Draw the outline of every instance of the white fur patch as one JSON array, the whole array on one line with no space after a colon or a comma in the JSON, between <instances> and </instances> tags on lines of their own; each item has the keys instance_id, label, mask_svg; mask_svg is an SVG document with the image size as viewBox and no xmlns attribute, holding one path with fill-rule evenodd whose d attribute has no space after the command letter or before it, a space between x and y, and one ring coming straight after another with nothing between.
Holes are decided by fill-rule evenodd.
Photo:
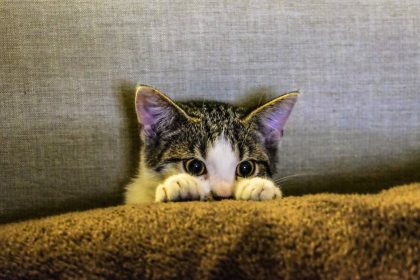
<instances>
[{"instance_id":1,"label":"white fur patch","mask_svg":"<svg viewBox=\"0 0 420 280\"><path fill-rule=\"evenodd\" d=\"M155 201L158 202L174 201L190 199L193 200L206 200L208 194L205 189L196 177L190 175L185 173L180 173L182 174L174 175L166 179L163 183L158 186L156 190Z\"/></svg>"},{"instance_id":2,"label":"white fur patch","mask_svg":"<svg viewBox=\"0 0 420 280\"><path fill-rule=\"evenodd\" d=\"M232 196L235 182L235 178L236 168L239 162L239 158L237 154L234 150L232 146L226 138L222 135L221 137L217 139L214 143L209 149L207 154L206 163L208 174L208 178L211 191L217 195L223 197L227 197Z\"/></svg>"},{"instance_id":3,"label":"white fur patch","mask_svg":"<svg viewBox=\"0 0 420 280\"><path fill-rule=\"evenodd\" d=\"M240 200L251 200L258 201L267 200L278 199L282 197L282 193L280 189L273 183L275 182L265 178L255 177L250 179L246 178L239 181L236 186L234 195L235 199Z\"/></svg>"}]
</instances>

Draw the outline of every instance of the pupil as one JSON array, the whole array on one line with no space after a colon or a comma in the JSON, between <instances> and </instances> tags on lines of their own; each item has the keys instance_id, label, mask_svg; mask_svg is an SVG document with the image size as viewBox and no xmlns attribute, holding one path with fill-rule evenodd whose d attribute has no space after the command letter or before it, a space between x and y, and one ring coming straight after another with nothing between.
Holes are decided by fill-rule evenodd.
<instances>
[{"instance_id":1,"label":"pupil","mask_svg":"<svg viewBox=\"0 0 420 280\"><path fill-rule=\"evenodd\" d=\"M242 176L245 176L250 175L250 174L252 170L252 166L250 162L246 161L246 162L241 163L240 168L240 172Z\"/></svg>"},{"instance_id":2,"label":"pupil","mask_svg":"<svg viewBox=\"0 0 420 280\"><path fill-rule=\"evenodd\" d=\"M201 166L200 162L199 162L195 160L195 162L194 160L191 164L192 171L198 172L199 170L200 172Z\"/></svg>"},{"instance_id":3,"label":"pupil","mask_svg":"<svg viewBox=\"0 0 420 280\"><path fill-rule=\"evenodd\" d=\"M187 164L187 168L190 173L194 175L200 175L202 173L203 169L203 165L201 161L197 160L192 160Z\"/></svg>"}]
</instances>

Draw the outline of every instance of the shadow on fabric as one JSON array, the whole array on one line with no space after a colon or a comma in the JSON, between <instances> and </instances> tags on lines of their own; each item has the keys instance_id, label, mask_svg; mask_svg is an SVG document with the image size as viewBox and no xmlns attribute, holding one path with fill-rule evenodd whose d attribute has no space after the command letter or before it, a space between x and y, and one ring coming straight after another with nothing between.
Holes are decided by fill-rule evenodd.
<instances>
[{"instance_id":1,"label":"shadow on fabric","mask_svg":"<svg viewBox=\"0 0 420 280\"><path fill-rule=\"evenodd\" d=\"M339 173L323 174L311 176L299 177L290 181L286 181L281 185L285 196L292 195L300 195L324 192L335 193L376 193L380 191L396 185L406 184L420 181L420 155L413 156L413 159L397 162L379 164L375 166L371 166L362 170L354 171L350 172L345 170Z\"/></svg>"}]
</instances>

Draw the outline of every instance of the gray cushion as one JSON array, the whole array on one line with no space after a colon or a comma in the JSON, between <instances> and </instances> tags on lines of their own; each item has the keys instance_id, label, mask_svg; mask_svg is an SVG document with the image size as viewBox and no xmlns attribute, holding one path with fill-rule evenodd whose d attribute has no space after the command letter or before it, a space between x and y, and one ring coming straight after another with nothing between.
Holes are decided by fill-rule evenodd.
<instances>
[{"instance_id":1,"label":"gray cushion","mask_svg":"<svg viewBox=\"0 0 420 280\"><path fill-rule=\"evenodd\" d=\"M82 209L119 203L122 187L136 171L138 144L132 104L134 83L151 84L177 99L208 98L224 101L235 101L260 87L270 87L277 93L298 89L303 92L286 128L281 154L278 177L299 173L308 175L293 178L283 183L286 194L321 191L368 191L372 182L381 187L420 178L420 47L420 3L414 0L396 1L371 0L360 3L349 1L292 2L288 1L249 1L233 3L221 1L22 1L4 0L0 6L0 219L4 221L67 210Z\"/></svg>"}]
</instances>

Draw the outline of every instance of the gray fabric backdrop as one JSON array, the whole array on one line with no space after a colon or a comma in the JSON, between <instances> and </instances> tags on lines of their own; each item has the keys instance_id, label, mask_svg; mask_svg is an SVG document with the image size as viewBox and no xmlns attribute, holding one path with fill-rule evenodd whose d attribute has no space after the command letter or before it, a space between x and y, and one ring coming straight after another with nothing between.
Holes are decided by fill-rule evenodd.
<instances>
[{"instance_id":1,"label":"gray fabric backdrop","mask_svg":"<svg viewBox=\"0 0 420 280\"><path fill-rule=\"evenodd\" d=\"M278 177L299 173L310 173L305 176L293 178L283 183L286 194L322 191L373 191L396 183L420 180L420 2L415 0L319 1L168 1L82 1L22 1L2 0L0 4L0 221L8 221L77 209L84 209L118 203L123 186L136 169L138 144L132 103L133 85L138 82L153 85L177 99L207 98L234 102L262 87L270 87L275 94L300 88L303 92L287 126L282 148Z\"/></svg>"}]
</instances>

